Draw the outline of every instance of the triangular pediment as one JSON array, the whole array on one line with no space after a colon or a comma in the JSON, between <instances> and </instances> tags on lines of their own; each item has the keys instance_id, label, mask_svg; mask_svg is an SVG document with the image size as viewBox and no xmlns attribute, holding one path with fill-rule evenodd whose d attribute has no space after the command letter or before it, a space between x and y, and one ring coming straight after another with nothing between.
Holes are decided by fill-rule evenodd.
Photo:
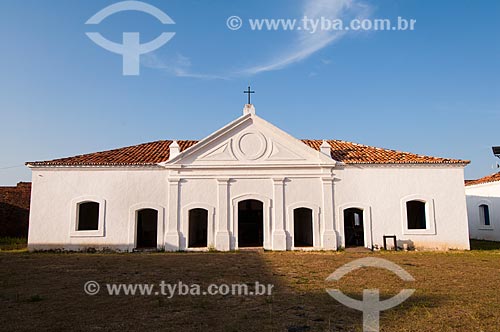
<instances>
[{"instance_id":1,"label":"triangular pediment","mask_svg":"<svg viewBox=\"0 0 500 332\"><path fill-rule=\"evenodd\" d=\"M303 160L305 159L290 149L275 141L272 141L271 154L269 155L268 160L276 161L297 160Z\"/></svg>"},{"instance_id":2,"label":"triangular pediment","mask_svg":"<svg viewBox=\"0 0 500 332\"><path fill-rule=\"evenodd\" d=\"M199 142L164 164L166 166L182 165L183 167L196 166L203 166L212 167L216 166L267 165L283 166L290 165L335 165L335 161L318 151L313 149L285 132L254 114L249 113L242 116Z\"/></svg>"},{"instance_id":3,"label":"triangular pediment","mask_svg":"<svg viewBox=\"0 0 500 332\"><path fill-rule=\"evenodd\" d=\"M232 150L232 139L229 140L210 150L204 154L199 157L198 160L217 161L232 161L239 160L235 156Z\"/></svg>"}]
</instances>

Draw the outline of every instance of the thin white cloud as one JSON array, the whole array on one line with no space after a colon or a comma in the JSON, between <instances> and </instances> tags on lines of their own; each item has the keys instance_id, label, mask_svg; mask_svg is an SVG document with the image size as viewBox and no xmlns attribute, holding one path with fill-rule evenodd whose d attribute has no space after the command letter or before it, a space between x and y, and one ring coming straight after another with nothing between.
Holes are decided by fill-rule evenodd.
<instances>
[{"instance_id":1,"label":"thin white cloud","mask_svg":"<svg viewBox=\"0 0 500 332\"><path fill-rule=\"evenodd\" d=\"M183 55L178 53L175 58L170 60L168 64L154 53L149 53L142 56L141 60L141 64L145 67L149 68L162 70L168 73L178 77L183 77L203 79L211 80L216 79L226 80L230 77L220 75L204 74L191 71L191 62L189 58Z\"/></svg>"},{"instance_id":2,"label":"thin white cloud","mask_svg":"<svg viewBox=\"0 0 500 332\"><path fill-rule=\"evenodd\" d=\"M343 37L347 33L344 31L334 31L322 30L318 28L314 33L304 30L297 30L293 32L293 38L288 48L273 55L261 63L247 67L236 72L230 72L218 75L214 74L206 74L193 71L190 59L180 54L173 59L168 59L168 63L164 60L160 59L155 53L150 53L146 54L141 57L141 64L146 67L162 70L172 75L179 77L185 77L203 79L219 79L226 80L237 77L253 76L259 73L283 69L288 66L306 59L317 52ZM309 19L319 19L323 17L330 20L341 19L346 25L351 20L355 18L362 19L368 17L372 10L371 7L357 0L304 0L301 15L305 16ZM331 60L322 58L321 62L325 65L329 64ZM298 23L302 17L297 17Z\"/></svg>"},{"instance_id":3,"label":"thin white cloud","mask_svg":"<svg viewBox=\"0 0 500 332\"><path fill-rule=\"evenodd\" d=\"M295 46L289 48L286 52L279 54L266 63L253 66L242 71L243 74L253 75L262 72L277 70L282 69L292 64L303 60L336 41L345 35L345 31L331 31L319 29L313 33L303 30L299 31L295 31L296 36L293 43ZM319 19L323 17L327 19L342 19L345 23L354 18L364 18L371 12L371 8L367 5L355 0L307 0L303 10L303 16L307 16L308 19Z\"/></svg>"}]
</instances>

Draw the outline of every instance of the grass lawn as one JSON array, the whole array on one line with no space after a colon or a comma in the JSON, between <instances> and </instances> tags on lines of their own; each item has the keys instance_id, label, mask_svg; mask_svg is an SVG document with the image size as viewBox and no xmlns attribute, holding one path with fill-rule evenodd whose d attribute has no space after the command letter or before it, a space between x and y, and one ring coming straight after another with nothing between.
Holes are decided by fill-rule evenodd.
<instances>
[{"instance_id":1,"label":"grass lawn","mask_svg":"<svg viewBox=\"0 0 500 332\"><path fill-rule=\"evenodd\" d=\"M0 330L7 331L262 331L362 331L362 313L339 304L325 292L325 288L338 288L348 295L360 299L363 289L379 288L383 298L392 297L403 288L413 288L417 290L411 298L396 308L383 312L380 319L381 331L448 331L479 332L500 331L500 250L476 250L468 252L381 252L377 253L268 252L92 254L74 253L68 254L13 252L0 252ZM105 283L141 283L156 284L163 280L167 283L201 284L204 288L213 283L251 283L274 284L273 294L269 296L175 296L170 299L163 296L113 296L106 294ZM337 268L355 259L367 256L385 258L400 265L415 278L416 282L404 282L389 271L375 268L363 268L349 274L337 282L324 282L326 278ZM84 293L83 286L88 279L101 283L101 291L92 297Z\"/></svg>"},{"instance_id":2,"label":"grass lawn","mask_svg":"<svg viewBox=\"0 0 500 332\"><path fill-rule=\"evenodd\" d=\"M25 250L27 246L27 238L7 237L0 237L0 251L3 250L10 250L8 251L17 250Z\"/></svg>"}]
</instances>

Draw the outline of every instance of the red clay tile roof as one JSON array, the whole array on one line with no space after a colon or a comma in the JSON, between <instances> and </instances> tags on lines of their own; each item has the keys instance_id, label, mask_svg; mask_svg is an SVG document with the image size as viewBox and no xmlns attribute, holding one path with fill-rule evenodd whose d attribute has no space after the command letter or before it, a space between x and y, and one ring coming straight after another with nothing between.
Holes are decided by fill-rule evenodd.
<instances>
[{"instance_id":1,"label":"red clay tile roof","mask_svg":"<svg viewBox=\"0 0 500 332\"><path fill-rule=\"evenodd\" d=\"M38 166L139 166L154 165L169 160L169 145L173 142L170 140L162 140L128 147L58 159L47 161L28 162L27 165ZM470 162L463 160L451 159L432 157L397 151L373 147L339 140L328 140L331 147L331 157L336 160L348 164L465 164ZM181 152L197 143L197 141L189 140L178 140ZM307 145L314 149L319 151L322 140L301 140Z\"/></svg>"},{"instance_id":2,"label":"red clay tile roof","mask_svg":"<svg viewBox=\"0 0 500 332\"><path fill-rule=\"evenodd\" d=\"M336 160L349 164L468 164L470 161L453 159L433 157L398 151L380 148L339 140L327 140L331 147L331 157ZM315 149L319 151L322 140L303 140L303 142Z\"/></svg>"},{"instance_id":3,"label":"red clay tile roof","mask_svg":"<svg viewBox=\"0 0 500 332\"><path fill-rule=\"evenodd\" d=\"M138 166L155 165L169 159L169 147L173 140L163 140L147 143L100 152L79 155L72 157L44 161L28 162L27 165L40 166L97 166L101 165L108 166L130 166L128 165ZM178 141L181 152L193 145L197 143L197 141L188 140Z\"/></svg>"},{"instance_id":4,"label":"red clay tile roof","mask_svg":"<svg viewBox=\"0 0 500 332\"><path fill-rule=\"evenodd\" d=\"M479 179L473 180L467 180L465 181L465 185L468 186L486 183L500 181L500 172L497 173L493 174L492 174Z\"/></svg>"}]
</instances>

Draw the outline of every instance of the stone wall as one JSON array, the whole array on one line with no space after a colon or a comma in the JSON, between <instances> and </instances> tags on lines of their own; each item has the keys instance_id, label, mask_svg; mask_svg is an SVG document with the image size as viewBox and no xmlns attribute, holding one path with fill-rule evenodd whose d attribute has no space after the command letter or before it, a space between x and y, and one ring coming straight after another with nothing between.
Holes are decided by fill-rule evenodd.
<instances>
[{"instance_id":1,"label":"stone wall","mask_svg":"<svg viewBox=\"0 0 500 332\"><path fill-rule=\"evenodd\" d=\"M31 186L31 182L20 182L14 187L0 187L0 237L8 236L11 237L27 237L28 233L29 212L30 206Z\"/></svg>"}]
</instances>

